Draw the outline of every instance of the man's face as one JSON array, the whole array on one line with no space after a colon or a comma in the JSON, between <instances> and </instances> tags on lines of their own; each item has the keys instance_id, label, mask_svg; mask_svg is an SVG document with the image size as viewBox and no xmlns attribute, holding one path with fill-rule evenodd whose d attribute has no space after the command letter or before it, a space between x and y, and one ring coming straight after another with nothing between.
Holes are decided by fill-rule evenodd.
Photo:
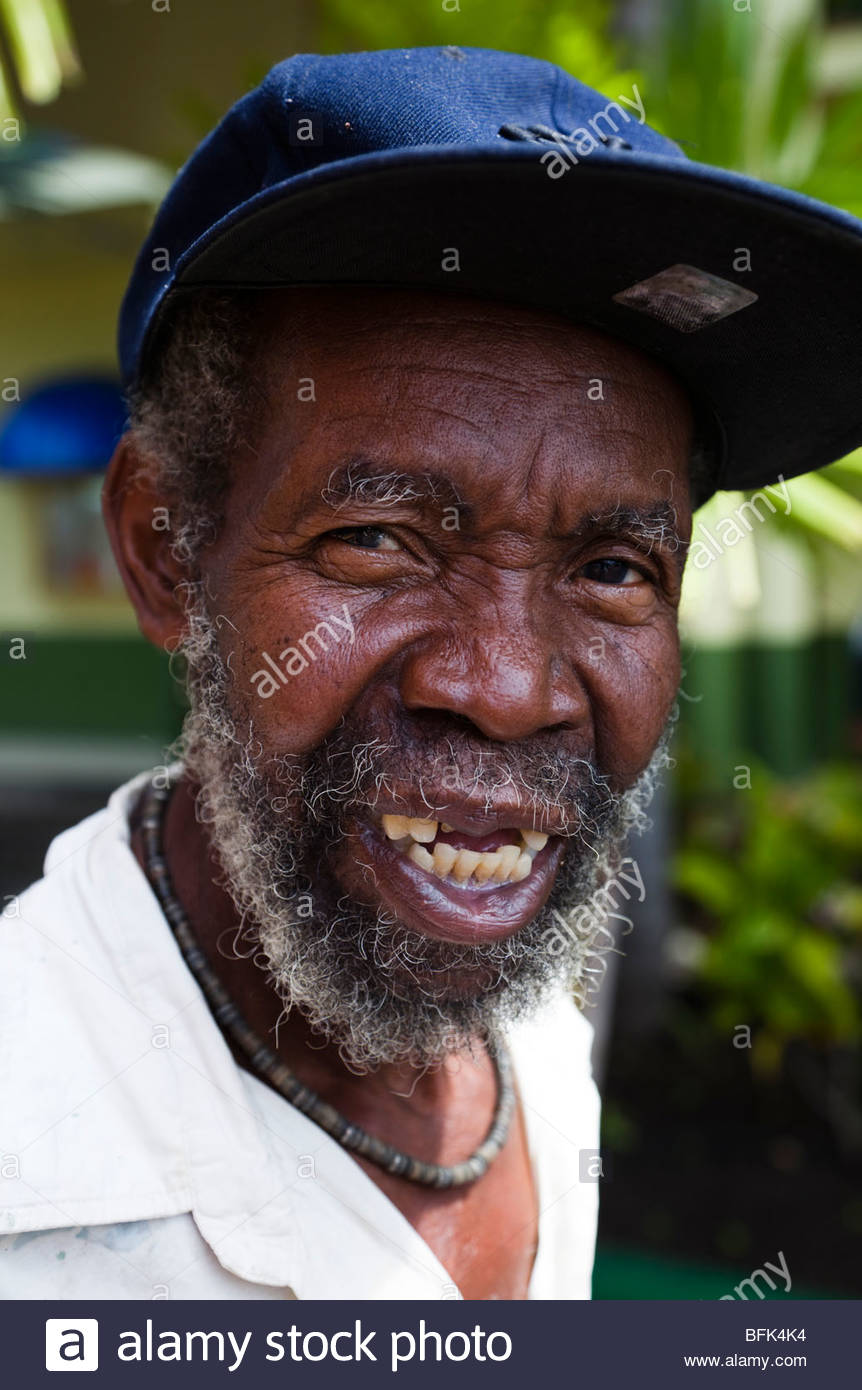
<instances>
[{"instance_id":1,"label":"man's face","mask_svg":"<svg viewBox=\"0 0 862 1390\"><path fill-rule=\"evenodd\" d=\"M687 474L692 419L683 392L656 363L600 334L527 311L428 294L275 291L260 336L269 410L234 473L221 538L203 557L196 640L190 642L192 704L188 759L209 798L213 836L239 904L256 918L278 988L342 1039L351 1026L333 1021L334 998L316 1008L313 999L338 976L345 1019L364 1005L380 1020L394 999L413 1018L400 1029L425 1057L435 1054L430 1018L440 1015L448 1032L477 1025L485 999L518 994L518 982L553 973L538 959L552 910L568 910L589 896L615 842L638 812L634 803L672 707L679 676L676 611L690 517ZM379 1039L364 1044L365 1060L397 1055ZM308 980L298 981L311 956L317 960ZM363 1057L355 1035L346 1050Z\"/></svg>"}]
</instances>

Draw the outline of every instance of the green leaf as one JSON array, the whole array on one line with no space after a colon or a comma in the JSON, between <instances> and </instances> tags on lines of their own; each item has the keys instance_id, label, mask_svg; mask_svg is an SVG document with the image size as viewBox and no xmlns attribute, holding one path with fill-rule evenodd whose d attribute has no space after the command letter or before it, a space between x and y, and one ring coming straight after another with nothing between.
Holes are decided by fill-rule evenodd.
<instances>
[{"instance_id":1,"label":"green leaf","mask_svg":"<svg viewBox=\"0 0 862 1390\"><path fill-rule=\"evenodd\" d=\"M35 103L44 103L55 99L62 84L62 73L50 25L41 0L0 0L0 5L19 84L25 97Z\"/></svg>"},{"instance_id":2,"label":"green leaf","mask_svg":"<svg viewBox=\"0 0 862 1390\"><path fill-rule=\"evenodd\" d=\"M7 39L18 85L23 95L31 102L43 104L56 98L65 80L78 75L80 68L63 0L0 0L0 20ZM12 105L9 91L0 90L0 103L10 110Z\"/></svg>"},{"instance_id":3,"label":"green leaf","mask_svg":"<svg viewBox=\"0 0 862 1390\"><path fill-rule=\"evenodd\" d=\"M811 530L826 537L834 543L851 552L862 551L862 504L833 482L815 473L790 480L787 484L791 509L790 514Z\"/></svg>"},{"instance_id":4,"label":"green leaf","mask_svg":"<svg viewBox=\"0 0 862 1390\"><path fill-rule=\"evenodd\" d=\"M736 906L740 892L740 884L736 871L711 852L690 849L678 852L673 867L673 878L676 888L689 896L716 915L728 913Z\"/></svg>"}]
</instances>

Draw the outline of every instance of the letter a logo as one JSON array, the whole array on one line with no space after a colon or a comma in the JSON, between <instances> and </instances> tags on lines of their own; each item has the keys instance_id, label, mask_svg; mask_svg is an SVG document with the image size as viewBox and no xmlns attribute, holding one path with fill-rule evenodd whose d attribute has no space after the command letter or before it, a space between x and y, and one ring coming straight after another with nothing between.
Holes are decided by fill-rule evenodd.
<instances>
[{"instance_id":1,"label":"letter a logo","mask_svg":"<svg viewBox=\"0 0 862 1390\"><path fill-rule=\"evenodd\" d=\"M96 1371L98 1367L98 1320L85 1318L57 1318L45 1320L45 1365L47 1371Z\"/></svg>"}]
</instances>

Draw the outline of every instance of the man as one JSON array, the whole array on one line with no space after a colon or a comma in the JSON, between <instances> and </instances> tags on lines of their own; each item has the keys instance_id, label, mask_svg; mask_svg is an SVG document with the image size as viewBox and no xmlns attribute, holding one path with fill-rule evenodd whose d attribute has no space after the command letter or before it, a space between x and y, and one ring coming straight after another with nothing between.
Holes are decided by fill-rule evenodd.
<instances>
[{"instance_id":1,"label":"man","mask_svg":"<svg viewBox=\"0 0 862 1390\"><path fill-rule=\"evenodd\" d=\"M846 215L685 160L676 146L556 68L511 54L450 49L292 58L236 106L181 171L141 253L123 307L119 344L132 415L105 482L105 515L119 566L145 636L185 658L190 706L179 763L142 775L50 848L45 873L3 925L4 1149L10 1156L0 1280L7 1295L160 1298L588 1298L596 1220L597 1106L581 1013L621 901L641 879L622 842L640 824L664 753L680 673L675 619L692 508L719 486L753 486L824 464L862 439L858 400L860 227Z\"/></svg>"}]
</instances>

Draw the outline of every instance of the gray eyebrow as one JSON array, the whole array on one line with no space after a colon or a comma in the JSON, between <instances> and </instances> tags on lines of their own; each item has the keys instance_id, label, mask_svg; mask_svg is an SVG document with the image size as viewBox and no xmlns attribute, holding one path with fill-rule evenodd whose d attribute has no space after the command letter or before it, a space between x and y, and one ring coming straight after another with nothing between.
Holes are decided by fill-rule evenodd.
<instances>
[{"instance_id":1,"label":"gray eyebrow","mask_svg":"<svg viewBox=\"0 0 862 1390\"><path fill-rule=\"evenodd\" d=\"M684 555L687 549L687 544L679 533L676 510L670 502L663 500L644 507L627 507L620 504L610 509L597 511L585 517L573 534L578 537L589 531L602 531L619 536L638 539L647 549L663 549L673 553L680 551Z\"/></svg>"},{"instance_id":2,"label":"gray eyebrow","mask_svg":"<svg viewBox=\"0 0 862 1390\"><path fill-rule=\"evenodd\" d=\"M465 503L449 477L432 469L413 474L400 471L387 464L356 456L334 467L323 489L318 493L309 493L301 512L303 516L317 507L321 501L336 512L350 505L409 506L438 509L454 506L468 523L474 509ZM684 556L687 546L678 532L676 510L669 501L662 499L643 507L628 507L621 504L587 514L567 536L577 541L596 530L639 541L648 550L659 548Z\"/></svg>"},{"instance_id":3,"label":"gray eyebrow","mask_svg":"<svg viewBox=\"0 0 862 1390\"><path fill-rule=\"evenodd\" d=\"M455 507L464 512L468 511L452 481L445 475L431 471L414 474L400 472L382 464L377 464L361 459L353 459L333 469L319 497L336 511L350 504L372 504L394 506L407 504Z\"/></svg>"}]
</instances>

